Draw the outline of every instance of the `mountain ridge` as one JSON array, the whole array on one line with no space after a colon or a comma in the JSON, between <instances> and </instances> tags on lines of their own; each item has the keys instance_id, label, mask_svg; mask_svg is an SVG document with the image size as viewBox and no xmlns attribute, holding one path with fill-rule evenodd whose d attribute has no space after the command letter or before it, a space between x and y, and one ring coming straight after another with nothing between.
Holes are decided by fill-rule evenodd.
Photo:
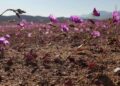
<instances>
[{"instance_id":1,"label":"mountain ridge","mask_svg":"<svg viewBox=\"0 0 120 86\"><path fill-rule=\"evenodd\" d=\"M99 11L101 15L99 16L101 17L96 17L91 14L93 13L91 13L84 15L79 16L84 19L89 19L102 20L112 18L112 12L103 11ZM28 21L38 22L42 22L46 23L50 21L48 17L39 16L25 15L21 15L21 18L26 19ZM5 21L11 20L15 20L18 21L19 19L14 15L10 16L0 16L0 22ZM56 17L60 20L58 21L64 21L70 19L67 17ZM120 12L120 11L119 10L119 12Z\"/></svg>"}]
</instances>

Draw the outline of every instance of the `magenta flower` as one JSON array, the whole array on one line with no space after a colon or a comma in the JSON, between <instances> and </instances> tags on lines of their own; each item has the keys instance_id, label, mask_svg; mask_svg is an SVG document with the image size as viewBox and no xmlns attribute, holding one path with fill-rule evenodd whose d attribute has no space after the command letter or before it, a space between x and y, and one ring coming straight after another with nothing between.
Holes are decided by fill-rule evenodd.
<instances>
[{"instance_id":1,"label":"magenta flower","mask_svg":"<svg viewBox=\"0 0 120 86\"><path fill-rule=\"evenodd\" d=\"M71 21L77 23L81 23L83 20L78 16L71 16L70 19Z\"/></svg>"},{"instance_id":2,"label":"magenta flower","mask_svg":"<svg viewBox=\"0 0 120 86\"><path fill-rule=\"evenodd\" d=\"M0 43L2 43L3 44L6 39L5 37L0 37Z\"/></svg>"},{"instance_id":3,"label":"magenta flower","mask_svg":"<svg viewBox=\"0 0 120 86\"><path fill-rule=\"evenodd\" d=\"M7 34L6 33L5 38L9 39L11 37L9 36L11 35Z\"/></svg>"},{"instance_id":4,"label":"magenta flower","mask_svg":"<svg viewBox=\"0 0 120 86\"><path fill-rule=\"evenodd\" d=\"M50 21L54 23L56 23L58 21L56 17L51 14L49 16Z\"/></svg>"},{"instance_id":5,"label":"magenta flower","mask_svg":"<svg viewBox=\"0 0 120 86\"><path fill-rule=\"evenodd\" d=\"M23 22L21 22L20 21L19 26L23 28L25 26Z\"/></svg>"},{"instance_id":6,"label":"magenta flower","mask_svg":"<svg viewBox=\"0 0 120 86\"><path fill-rule=\"evenodd\" d=\"M69 30L69 29L66 24L61 24L61 31L66 32L70 31Z\"/></svg>"},{"instance_id":7,"label":"magenta flower","mask_svg":"<svg viewBox=\"0 0 120 86\"><path fill-rule=\"evenodd\" d=\"M0 37L0 44L7 45L9 45L10 44L8 40L4 37Z\"/></svg>"},{"instance_id":8,"label":"magenta flower","mask_svg":"<svg viewBox=\"0 0 120 86\"><path fill-rule=\"evenodd\" d=\"M93 10L93 16L100 16L100 14L96 9L95 7Z\"/></svg>"},{"instance_id":9,"label":"magenta flower","mask_svg":"<svg viewBox=\"0 0 120 86\"><path fill-rule=\"evenodd\" d=\"M113 22L119 22L120 20L120 13L118 11L114 11L112 15L113 19Z\"/></svg>"},{"instance_id":10,"label":"magenta flower","mask_svg":"<svg viewBox=\"0 0 120 86\"><path fill-rule=\"evenodd\" d=\"M22 21L21 20L19 24L18 24L21 28L25 28L26 25L27 27L27 22L24 18Z\"/></svg>"},{"instance_id":11,"label":"magenta flower","mask_svg":"<svg viewBox=\"0 0 120 86\"><path fill-rule=\"evenodd\" d=\"M6 39L3 43L5 44L3 45L9 45L11 43L7 40Z\"/></svg>"},{"instance_id":12,"label":"magenta flower","mask_svg":"<svg viewBox=\"0 0 120 86\"><path fill-rule=\"evenodd\" d=\"M117 16L119 15L119 12L118 11L114 11L112 15L114 16L112 17Z\"/></svg>"},{"instance_id":13,"label":"magenta flower","mask_svg":"<svg viewBox=\"0 0 120 86\"><path fill-rule=\"evenodd\" d=\"M94 38L99 37L101 36L99 35L101 35L99 31L93 31L91 34Z\"/></svg>"}]
</instances>

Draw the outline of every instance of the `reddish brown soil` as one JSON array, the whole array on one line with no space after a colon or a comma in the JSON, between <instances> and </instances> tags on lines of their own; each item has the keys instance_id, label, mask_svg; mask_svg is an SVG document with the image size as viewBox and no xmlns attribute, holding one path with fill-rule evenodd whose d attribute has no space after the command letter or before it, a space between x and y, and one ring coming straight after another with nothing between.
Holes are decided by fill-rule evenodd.
<instances>
[{"instance_id":1,"label":"reddish brown soil","mask_svg":"<svg viewBox=\"0 0 120 86\"><path fill-rule=\"evenodd\" d=\"M51 30L53 32L49 34L43 34L44 31L39 31L36 29L16 31L13 29L9 30L5 30L5 32L0 32L0 36L2 36L6 34L10 34L12 36L9 40L11 44L8 46L4 47L4 55L0 55L0 86L120 86L120 74L116 74L113 72L116 67L120 67L120 28L119 24L118 26L111 25L111 27L107 30L101 30L101 37L97 38L92 38L89 33L83 33L73 32L71 31L66 33L62 32L59 31L55 29ZM27 34L28 32L32 32L32 37L28 39ZM16 32L20 32L20 34L16 36L15 35ZM31 56L31 60L27 59ZM34 52L30 53L31 49Z\"/></svg>"}]
</instances>

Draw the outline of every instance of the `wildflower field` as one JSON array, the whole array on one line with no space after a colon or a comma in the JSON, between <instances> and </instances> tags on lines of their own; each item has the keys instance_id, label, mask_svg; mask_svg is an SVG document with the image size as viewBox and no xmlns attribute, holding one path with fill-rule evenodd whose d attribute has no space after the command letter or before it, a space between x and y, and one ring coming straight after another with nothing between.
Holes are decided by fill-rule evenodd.
<instances>
[{"instance_id":1,"label":"wildflower field","mask_svg":"<svg viewBox=\"0 0 120 86\"><path fill-rule=\"evenodd\" d=\"M116 11L114 11L112 19L104 20L99 21L90 19L84 20L77 16L71 16L70 19L63 22L59 22L59 21L54 15L49 15L50 23L40 23L30 22L23 19L19 22L6 22L0 23L0 86L120 86L120 21L120 17ZM101 14L94 8L93 12L93 16L97 17ZM19 14L18 15L19 18Z\"/></svg>"}]
</instances>

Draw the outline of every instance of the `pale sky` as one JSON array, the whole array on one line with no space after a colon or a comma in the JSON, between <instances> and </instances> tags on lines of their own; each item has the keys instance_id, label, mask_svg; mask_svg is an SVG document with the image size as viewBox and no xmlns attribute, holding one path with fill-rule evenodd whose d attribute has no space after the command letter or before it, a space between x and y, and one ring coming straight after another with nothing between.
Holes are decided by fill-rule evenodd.
<instances>
[{"instance_id":1,"label":"pale sky","mask_svg":"<svg viewBox=\"0 0 120 86\"><path fill-rule=\"evenodd\" d=\"M14 9L20 8L26 11L27 12L26 15L33 15L38 16L36 15L43 16L49 16L49 14L52 14L56 16L67 16L67 17L71 15L80 15L87 14L91 13L94 7L95 7L99 10L105 11L109 11L112 12L115 8L116 5L117 7L117 9L120 10L120 0L0 0L0 13L1 13L5 10L9 8ZM11 12L7 12L6 15L13 15L15 14Z\"/></svg>"}]
</instances>

